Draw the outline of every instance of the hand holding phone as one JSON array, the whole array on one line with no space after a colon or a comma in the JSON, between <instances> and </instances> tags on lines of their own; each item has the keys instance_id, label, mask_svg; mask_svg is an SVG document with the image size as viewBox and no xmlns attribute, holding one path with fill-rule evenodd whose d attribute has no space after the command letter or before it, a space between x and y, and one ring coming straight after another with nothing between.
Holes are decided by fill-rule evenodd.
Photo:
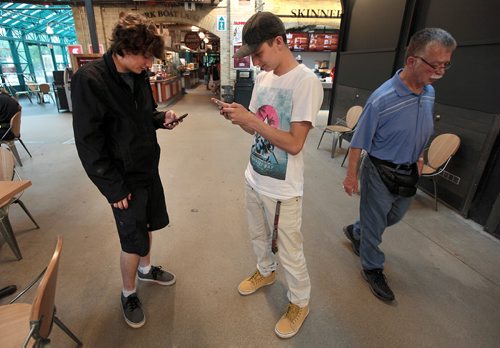
<instances>
[{"instance_id":1,"label":"hand holding phone","mask_svg":"<svg viewBox=\"0 0 500 348\"><path fill-rule=\"evenodd\" d=\"M164 123L164 127L165 126L172 124L176 122L178 122L188 116L188 113L186 113L180 116L175 119L168 121L170 122Z\"/></svg>"},{"instance_id":2,"label":"hand holding phone","mask_svg":"<svg viewBox=\"0 0 500 348\"><path fill-rule=\"evenodd\" d=\"M220 110L225 107L225 103L215 98L212 98L212 101L219 107L219 111ZM225 118L229 120L229 118L227 114L228 113L222 113L222 114Z\"/></svg>"},{"instance_id":3,"label":"hand holding phone","mask_svg":"<svg viewBox=\"0 0 500 348\"><path fill-rule=\"evenodd\" d=\"M225 107L224 106L224 103L221 101L215 98L212 98L213 102L218 106L221 108Z\"/></svg>"}]
</instances>

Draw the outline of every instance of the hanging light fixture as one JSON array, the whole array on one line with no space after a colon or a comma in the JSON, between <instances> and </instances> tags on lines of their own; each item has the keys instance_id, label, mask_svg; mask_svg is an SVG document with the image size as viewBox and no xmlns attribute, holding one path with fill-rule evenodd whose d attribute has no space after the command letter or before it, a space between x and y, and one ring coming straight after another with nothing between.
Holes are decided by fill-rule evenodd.
<instances>
[{"instance_id":1,"label":"hanging light fixture","mask_svg":"<svg viewBox=\"0 0 500 348\"><path fill-rule=\"evenodd\" d=\"M199 38L202 40L205 38L205 33L201 31L198 33Z\"/></svg>"},{"instance_id":2,"label":"hanging light fixture","mask_svg":"<svg viewBox=\"0 0 500 348\"><path fill-rule=\"evenodd\" d=\"M54 30L53 29L50 25L50 23L48 23L46 28L46 32L49 36L50 35L54 34Z\"/></svg>"}]
</instances>

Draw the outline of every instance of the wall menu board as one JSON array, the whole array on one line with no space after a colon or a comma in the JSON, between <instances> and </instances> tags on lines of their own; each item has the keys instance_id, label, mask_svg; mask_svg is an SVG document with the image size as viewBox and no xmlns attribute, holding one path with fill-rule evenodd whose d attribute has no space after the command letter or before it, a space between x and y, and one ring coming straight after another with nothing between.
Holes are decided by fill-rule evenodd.
<instances>
[{"instance_id":1,"label":"wall menu board","mask_svg":"<svg viewBox=\"0 0 500 348\"><path fill-rule=\"evenodd\" d=\"M338 35L339 37L338 31L331 33L320 33L290 32L286 34L288 47L293 51L301 51L324 52L332 52L337 51L338 47Z\"/></svg>"},{"instance_id":2,"label":"wall menu board","mask_svg":"<svg viewBox=\"0 0 500 348\"><path fill-rule=\"evenodd\" d=\"M338 33L311 33L310 36L308 51L337 51L338 47Z\"/></svg>"},{"instance_id":3,"label":"wall menu board","mask_svg":"<svg viewBox=\"0 0 500 348\"><path fill-rule=\"evenodd\" d=\"M309 34L307 33L288 33L286 34L288 47L293 51L306 51L308 50L309 42Z\"/></svg>"}]
</instances>

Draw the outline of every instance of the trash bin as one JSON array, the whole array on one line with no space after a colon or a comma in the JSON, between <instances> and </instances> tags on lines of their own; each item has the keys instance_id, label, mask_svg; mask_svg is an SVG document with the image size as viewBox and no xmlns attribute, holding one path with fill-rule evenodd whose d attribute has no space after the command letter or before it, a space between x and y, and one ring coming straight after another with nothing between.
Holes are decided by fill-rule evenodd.
<instances>
[{"instance_id":1,"label":"trash bin","mask_svg":"<svg viewBox=\"0 0 500 348\"><path fill-rule=\"evenodd\" d=\"M221 86L222 92L221 96L223 101L227 103L232 103L234 100L233 87L230 85L223 85Z\"/></svg>"},{"instance_id":2,"label":"trash bin","mask_svg":"<svg viewBox=\"0 0 500 348\"><path fill-rule=\"evenodd\" d=\"M240 69L242 70L237 70L237 74L234 91L234 101L244 106L248 109L252 94L254 83L253 70L246 70Z\"/></svg>"},{"instance_id":3,"label":"trash bin","mask_svg":"<svg viewBox=\"0 0 500 348\"><path fill-rule=\"evenodd\" d=\"M53 75L54 81L52 85L53 90L55 94L56 105L59 112L64 111L71 111L71 101L68 97L66 89L69 88L65 80L65 76L66 72L64 71L53 71Z\"/></svg>"}]
</instances>

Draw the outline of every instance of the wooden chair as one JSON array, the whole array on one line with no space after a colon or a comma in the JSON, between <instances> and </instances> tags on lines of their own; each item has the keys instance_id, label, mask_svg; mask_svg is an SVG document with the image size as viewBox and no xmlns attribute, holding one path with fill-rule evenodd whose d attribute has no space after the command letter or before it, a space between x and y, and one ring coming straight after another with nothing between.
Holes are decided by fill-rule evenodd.
<instances>
[{"instance_id":1,"label":"wooden chair","mask_svg":"<svg viewBox=\"0 0 500 348\"><path fill-rule=\"evenodd\" d=\"M457 151L460 145L460 139L457 135L449 133L445 133L434 138L426 152L426 156L427 160L424 164L422 171L422 177L430 178L432 180L434 188L435 209L437 212L437 184L436 184L438 176L445 170L448 164Z\"/></svg>"},{"instance_id":2,"label":"wooden chair","mask_svg":"<svg viewBox=\"0 0 500 348\"><path fill-rule=\"evenodd\" d=\"M325 133L333 133L334 135L332 144L332 148L331 157L334 158L335 154L337 142L339 143L340 148L342 140L345 135L353 133L356 125L363 110L363 107L356 105L350 108L347 112L345 120L339 119L336 124L326 126L320 138L317 148L318 150Z\"/></svg>"},{"instance_id":3,"label":"wooden chair","mask_svg":"<svg viewBox=\"0 0 500 348\"><path fill-rule=\"evenodd\" d=\"M31 97L34 96L38 96L38 88L36 83L34 83L32 77L28 75L25 76L25 77L27 89L22 91L16 91L15 94L16 99L19 99L20 94L21 95L26 95L31 103L32 105L32 101Z\"/></svg>"},{"instance_id":4,"label":"wooden chair","mask_svg":"<svg viewBox=\"0 0 500 348\"><path fill-rule=\"evenodd\" d=\"M4 143L8 145L17 161L20 166L22 166L22 163L19 154L15 145L15 140L19 141L24 148L26 150L30 157L33 157L29 151L23 141L22 141L20 132L21 128L21 111L19 111L10 119L10 127L0 140L0 144ZM8 134L12 134L14 137L14 139L7 140L6 138Z\"/></svg>"},{"instance_id":5,"label":"wooden chair","mask_svg":"<svg viewBox=\"0 0 500 348\"><path fill-rule=\"evenodd\" d=\"M50 97L53 101L55 103L54 97L52 95L50 91L50 85L47 83L41 83L40 85L39 83L38 89L39 99L40 103L45 103L45 95L49 95Z\"/></svg>"},{"instance_id":6,"label":"wooden chair","mask_svg":"<svg viewBox=\"0 0 500 348\"><path fill-rule=\"evenodd\" d=\"M11 199L0 207L0 231L4 237L4 238L14 253L18 260L23 259L15 237L9 218L9 209L12 204L16 203L22 208L37 228L38 229L40 228L35 220L25 205L21 200L21 193ZM0 180L5 181L13 181L16 175L15 170L15 161L12 152L4 147L0 147Z\"/></svg>"},{"instance_id":7,"label":"wooden chair","mask_svg":"<svg viewBox=\"0 0 500 348\"><path fill-rule=\"evenodd\" d=\"M58 326L81 348L82 342L68 329L56 315L55 298L59 262L62 249L63 240L60 235L57 240L56 248L51 260L48 265L34 281L8 304L0 306L0 347L40 347L50 342L49 337L54 323ZM41 277L42 277L39 286L32 304L18 303L13 303L34 285ZM58 344L53 346L68 346L66 345Z\"/></svg>"},{"instance_id":8,"label":"wooden chair","mask_svg":"<svg viewBox=\"0 0 500 348\"><path fill-rule=\"evenodd\" d=\"M39 99L39 93L38 84L31 82L29 83L27 83L27 85L28 89L33 96L37 97L38 102L39 102L38 97Z\"/></svg>"}]
</instances>

